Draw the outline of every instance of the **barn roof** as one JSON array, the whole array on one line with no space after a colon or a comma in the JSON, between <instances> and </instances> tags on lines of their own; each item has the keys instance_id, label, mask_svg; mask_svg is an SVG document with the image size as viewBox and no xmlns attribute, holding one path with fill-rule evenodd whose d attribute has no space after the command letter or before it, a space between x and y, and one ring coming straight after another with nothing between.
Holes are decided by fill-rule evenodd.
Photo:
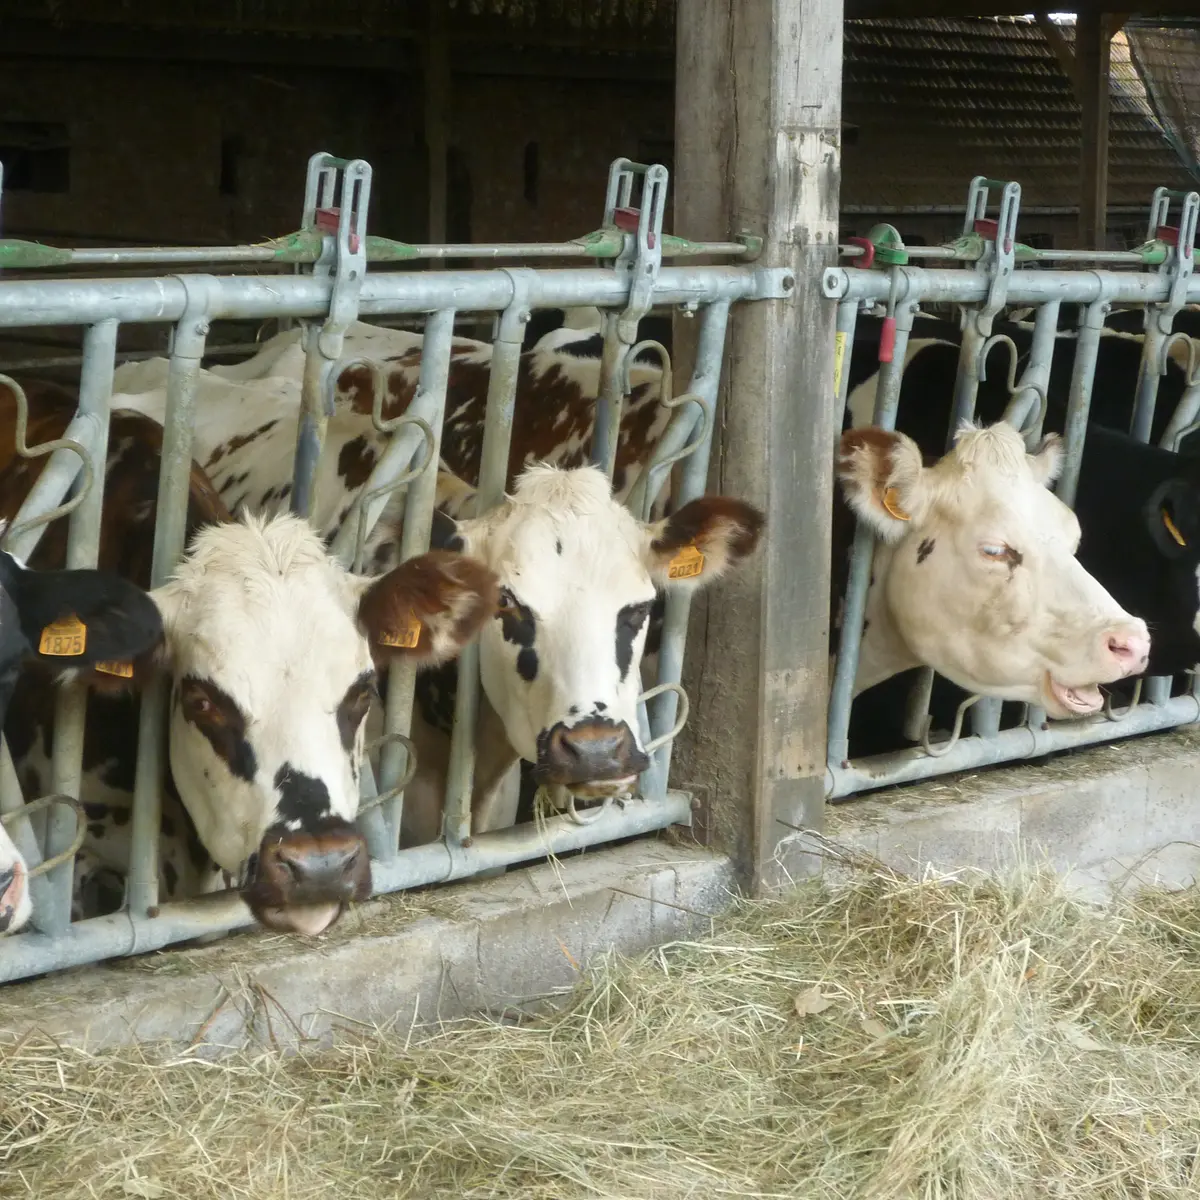
<instances>
[{"instance_id":1,"label":"barn roof","mask_svg":"<svg viewBox=\"0 0 1200 1200\"><path fill-rule=\"evenodd\" d=\"M962 206L970 175L1020 179L1023 207L1074 207L1078 204L1080 109L1071 85L1042 30L1032 19L971 17L847 21L842 117L852 128L843 160L843 205ZM1109 177L1109 205L1147 208L1154 187L1161 184L1178 188L1197 186L1164 136L1134 65L1125 33L1118 33L1112 42ZM1059 26L1068 44L1073 42L1073 24Z\"/></svg>"}]
</instances>

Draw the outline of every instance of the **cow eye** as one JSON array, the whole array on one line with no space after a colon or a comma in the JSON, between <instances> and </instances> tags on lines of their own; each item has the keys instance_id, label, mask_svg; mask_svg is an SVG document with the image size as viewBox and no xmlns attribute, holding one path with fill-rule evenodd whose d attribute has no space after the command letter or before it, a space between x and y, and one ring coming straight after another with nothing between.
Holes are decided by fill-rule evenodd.
<instances>
[{"instance_id":1,"label":"cow eye","mask_svg":"<svg viewBox=\"0 0 1200 1200\"><path fill-rule=\"evenodd\" d=\"M1004 544L983 544L979 547L981 554L990 559L1001 559L1006 558L1009 554L1009 547Z\"/></svg>"}]
</instances>

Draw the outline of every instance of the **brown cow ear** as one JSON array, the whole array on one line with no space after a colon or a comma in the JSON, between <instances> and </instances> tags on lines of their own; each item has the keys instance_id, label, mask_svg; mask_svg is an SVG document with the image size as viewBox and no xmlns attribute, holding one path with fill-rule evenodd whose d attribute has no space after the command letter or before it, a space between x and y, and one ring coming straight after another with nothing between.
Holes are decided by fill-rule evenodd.
<instances>
[{"instance_id":1,"label":"brown cow ear","mask_svg":"<svg viewBox=\"0 0 1200 1200\"><path fill-rule=\"evenodd\" d=\"M836 472L848 503L858 517L885 541L896 542L926 515L927 490L921 453L916 443L905 435L875 427L864 427L845 431L840 442Z\"/></svg>"},{"instance_id":2,"label":"brown cow ear","mask_svg":"<svg viewBox=\"0 0 1200 1200\"><path fill-rule=\"evenodd\" d=\"M408 560L386 574L369 582L359 600L358 619L368 638L377 665L384 665L394 659L409 659L423 666L452 660L496 610L499 583L493 572L477 559L447 551L432 551Z\"/></svg>"},{"instance_id":3,"label":"brown cow ear","mask_svg":"<svg viewBox=\"0 0 1200 1200\"><path fill-rule=\"evenodd\" d=\"M664 585L691 583L703 585L713 581L751 554L758 544L764 525L764 516L758 509L742 501L726 497L701 497L686 504L670 517L649 527L649 567L657 582Z\"/></svg>"}]
</instances>

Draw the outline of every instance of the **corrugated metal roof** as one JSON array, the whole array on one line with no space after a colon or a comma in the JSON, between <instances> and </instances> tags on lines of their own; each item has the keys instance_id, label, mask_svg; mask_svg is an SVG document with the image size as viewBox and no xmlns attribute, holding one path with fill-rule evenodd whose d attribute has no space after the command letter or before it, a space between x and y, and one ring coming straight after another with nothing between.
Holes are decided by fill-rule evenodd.
<instances>
[{"instance_id":1,"label":"corrugated metal roof","mask_svg":"<svg viewBox=\"0 0 1200 1200\"><path fill-rule=\"evenodd\" d=\"M1072 206L1078 203L1080 108L1070 83L1037 23L1023 18L925 18L848 21L846 27L843 105L844 120L858 127L857 141L845 149L842 198L848 205L942 205L963 203L969 178L976 174L1020 180L1025 206ZM1159 126L1130 56L1125 35L1118 34L1112 45L1109 182L1109 198L1112 205L1148 205L1154 186L1188 187L1189 178ZM1066 41L1073 42L1073 25L1061 26Z\"/></svg>"}]
</instances>

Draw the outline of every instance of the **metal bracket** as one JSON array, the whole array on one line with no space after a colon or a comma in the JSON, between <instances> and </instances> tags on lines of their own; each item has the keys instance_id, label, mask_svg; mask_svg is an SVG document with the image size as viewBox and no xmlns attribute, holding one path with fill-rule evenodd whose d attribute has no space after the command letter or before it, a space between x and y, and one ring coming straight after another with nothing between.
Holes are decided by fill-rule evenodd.
<instances>
[{"instance_id":1,"label":"metal bracket","mask_svg":"<svg viewBox=\"0 0 1200 1200\"><path fill-rule=\"evenodd\" d=\"M662 227L666 204L669 174L662 164L645 165L621 157L610 165L603 225L621 230L625 236L625 246L614 262L614 269L630 281L628 305L618 318L618 334L622 343L630 347L636 340L638 323L650 309L656 280L662 259ZM640 208L632 208L634 181L639 175L642 179Z\"/></svg>"},{"instance_id":2,"label":"metal bracket","mask_svg":"<svg viewBox=\"0 0 1200 1200\"><path fill-rule=\"evenodd\" d=\"M986 252L976 265L976 269L989 277L988 294L983 306L974 313L976 328L985 338L990 335L994 318L1004 307L1008 286L1015 264L1016 231L1021 192L1020 184L1014 181L1000 181L977 176L970 182L963 232L964 237L975 234L983 238L986 244ZM989 193L992 188L1001 188L1000 208L997 220L986 217Z\"/></svg>"}]
</instances>

